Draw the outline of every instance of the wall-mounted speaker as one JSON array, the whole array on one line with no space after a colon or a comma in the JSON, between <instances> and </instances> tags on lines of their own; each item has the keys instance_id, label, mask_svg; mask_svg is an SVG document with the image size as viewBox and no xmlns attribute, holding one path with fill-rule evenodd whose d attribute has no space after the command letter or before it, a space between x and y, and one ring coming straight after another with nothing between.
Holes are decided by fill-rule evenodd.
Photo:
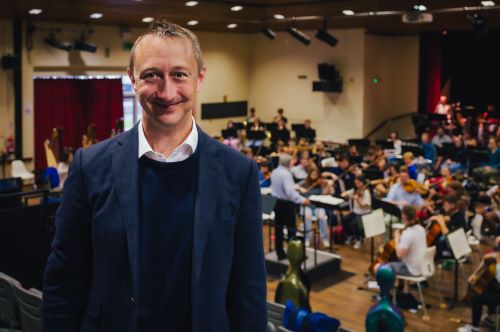
<instances>
[{"instance_id":1,"label":"wall-mounted speaker","mask_svg":"<svg viewBox=\"0 0 500 332\"><path fill-rule=\"evenodd\" d=\"M20 57L16 55L3 55L2 58L2 68L5 69L18 69L20 66Z\"/></svg>"}]
</instances>

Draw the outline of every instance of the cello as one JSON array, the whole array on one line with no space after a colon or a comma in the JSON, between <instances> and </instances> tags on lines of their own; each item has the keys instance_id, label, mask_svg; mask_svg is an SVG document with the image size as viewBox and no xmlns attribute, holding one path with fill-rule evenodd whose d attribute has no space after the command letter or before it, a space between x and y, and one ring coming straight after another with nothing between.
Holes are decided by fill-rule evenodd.
<instances>
[{"instance_id":1,"label":"cello","mask_svg":"<svg viewBox=\"0 0 500 332\"><path fill-rule=\"evenodd\" d=\"M463 302L468 305L471 305L472 299L476 296L483 294L489 287L495 278L496 272L496 259L491 257L484 259L478 267L469 278L469 286L466 294L464 298L463 297Z\"/></svg>"},{"instance_id":2,"label":"cello","mask_svg":"<svg viewBox=\"0 0 500 332\"><path fill-rule=\"evenodd\" d=\"M394 239L390 239L384 246L383 249L378 252L373 262L369 267L369 271L373 277L374 275L375 277L375 266L378 264L384 263L397 260L396 253L396 244Z\"/></svg>"}]
</instances>

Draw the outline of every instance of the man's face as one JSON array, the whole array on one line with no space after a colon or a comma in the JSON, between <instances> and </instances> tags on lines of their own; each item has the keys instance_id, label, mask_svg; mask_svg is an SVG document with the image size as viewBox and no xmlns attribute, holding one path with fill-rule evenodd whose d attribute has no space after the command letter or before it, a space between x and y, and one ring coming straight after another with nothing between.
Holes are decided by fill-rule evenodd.
<instances>
[{"instance_id":1,"label":"man's face","mask_svg":"<svg viewBox=\"0 0 500 332\"><path fill-rule=\"evenodd\" d=\"M146 35L136 47L133 72L129 68L129 75L143 110L143 120L149 120L159 126L169 129L175 128L180 125L189 123L195 104L196 94L200 89L205 76L204 67L199 74L192 45L186 38L179 38L161 37L153 35Z\"/></svg>"},{"instance_id":2,"label":"man's face","mask_svg":"<svg viewBox=\"0 0 500 332\"><path fill-rule=\"evenodd\" d=\"M453 211L455 207L454 205L446 201L444 201L443 204L443 208L446 213L449 213Z\"/></svg>"},{"instance_id":3,"label":"man's face","mask_svg":"<svg viewBox=\"0 0 500 332\"><path fill-rule=\"evenodd\" d=\"M409 181L409 176L407 172L400 172L399 177L401 183L404 184Z\"/></svg>"},{"instance_id":4,"label":"man's face","mask_svg":"<svg viewBox=\"0 0 500 332\"><path fill-rule=\"evenodd\" d=\"M497 146L495 139L491 138L490 138L488 142L488 147L489 149L494 150L498 147Z\"/></svg>"}]
</instances>

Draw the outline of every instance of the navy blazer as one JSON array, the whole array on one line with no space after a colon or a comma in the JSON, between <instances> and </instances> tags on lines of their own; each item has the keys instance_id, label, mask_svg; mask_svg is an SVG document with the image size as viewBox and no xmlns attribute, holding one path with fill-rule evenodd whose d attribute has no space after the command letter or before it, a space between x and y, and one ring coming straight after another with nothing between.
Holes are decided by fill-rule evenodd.
<instances>
[{"instance_id":1,"label":"navy blazer","mask_svg":"<svg viewBox=\"0 0 500 332\"><path fill-rule=\"evenodd\" d=\"M44 276L43 301L43 330L48 332L69 331L137 331L135 313L137 290L139 198L138 193L138 125L129 131L85 149L77 150L64 189L64 197L56 217L56 231ZM262 237L262 217L260 191L256 163L211 138L199 129L199 162L193 236L191 301L192 305L192 330L205 332L244 331L258 332L266 330L266 279ZM156 331L170 331L166 325Z\"/></svg>"}]
</instances>

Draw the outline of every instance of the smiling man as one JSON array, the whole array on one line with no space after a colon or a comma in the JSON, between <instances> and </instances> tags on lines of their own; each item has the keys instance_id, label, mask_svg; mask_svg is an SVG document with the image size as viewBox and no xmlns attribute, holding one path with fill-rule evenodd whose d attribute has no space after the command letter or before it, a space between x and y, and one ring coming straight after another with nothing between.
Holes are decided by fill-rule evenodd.
<instances>
[{"instance_id":1,"label":"smiling man","mask_svg":"<svg viewBox=\"0 0 500 332\"><path fill-rule=\"evenodd\" d=\"M266 331L266 284L262 239L260 193L256 164L207 136L196 124L193 115L196 97L206 75L198 41L193 32L164 20L158 20L152 23L148 31L138 38L132 50L128 72L143 110L142 119L132 130L76 153L64 190L64 198L56 217L56 233L44 276L43 331Z\"/></svg>"}]
</instances>

